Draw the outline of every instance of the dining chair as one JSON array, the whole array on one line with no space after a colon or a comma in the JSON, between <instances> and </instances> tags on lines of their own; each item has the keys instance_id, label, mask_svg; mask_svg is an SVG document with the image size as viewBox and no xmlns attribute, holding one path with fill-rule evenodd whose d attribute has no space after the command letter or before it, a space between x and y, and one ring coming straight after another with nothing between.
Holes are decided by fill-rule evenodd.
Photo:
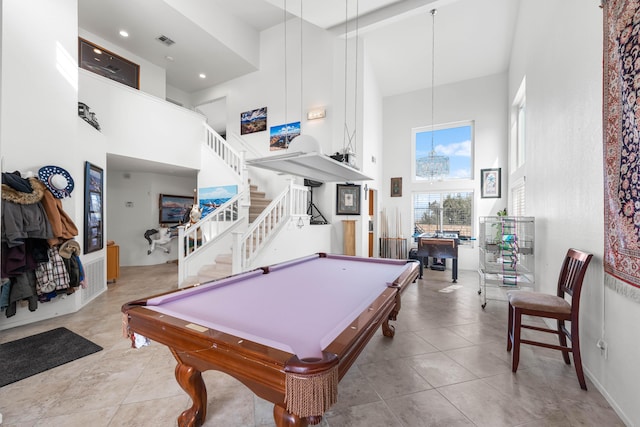
<instances>
[{"instance_id":1,"label":"dining chair","mask_svg":"<svg viewBox=\"0 0 640 427\"><path fill-rule=\"evenodd\" d=\"M512 372L516 372L518 367L520 355L520 344L528 344L558 350L562 352L565 363L570 364L569 352L573 354L574 363L579 383L583 390L587 389L582 366L580 350L579 333L579 319L580 297L584 276L593 255L576 249L569 249L564 260L559 276L557 288L557 295L553 295L521 290L515 290L507 292L508 302L508 334L507 351L512 351ZM521 338L521 329L531 329L537 331L555 334L559 335L559 345ZM523 315L557 320L557 330L522 323ZM565 325L565 321L570 321L570 331ZM567 337L571 342L571 346L567 346Z\"/></svg>"}]
</instances>

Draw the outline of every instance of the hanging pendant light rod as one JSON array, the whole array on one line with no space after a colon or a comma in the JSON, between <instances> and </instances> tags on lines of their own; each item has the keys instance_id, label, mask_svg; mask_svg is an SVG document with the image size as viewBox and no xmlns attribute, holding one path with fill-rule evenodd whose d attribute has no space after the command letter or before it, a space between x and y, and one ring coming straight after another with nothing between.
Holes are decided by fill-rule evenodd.
<instances>
[{"instance_id":1,"label":"hanging pendant light rod","mask_svg":"<svg viewBox=\"0 0 640 427\"><path fill-rule=\"evenodd\" d=\"M432 46L431 53L432 57L431 68L431 150L425 161L425 177L431 181L441 181L449 175L449 158L445 155L437 155L435 148L435 129L436 125L435 116L435 35L435 16L437 12L437 9L432 9L430 13L432 17Z\"/></svg>"},{"instance_id":2,"label":"hanging pendant light rod","mask_svg":"<svg viewBox=\"0 0 640 427\"><path fill-rule=\"evenodd\" d=\"M345 154L347 150L347 137L348 133L347 118L347 81L348 69L347 65L348 55L348 40L347 36L348 24L348 0L345 0L345 38L344 61L344 86L345 84L344 93L344 116L343 143L343 163L345 159L344 153Z\"/></svg>"},{"instance_id":3,"label":"hanging pendant light rod","mask_svg":"<svg viewBox=\"0 0 640 427\"><path fill-rule=\"evenodd\" d=\"M286 126L288 123L288 93L287 60L287 0L284 0L283 14L284 34L284 94L284 122L286 128L285 131L285 146L288 140L289 126Z\"/></svg>"},{"instance_id":4,"label":"hanging pendant light rod","mask_svg":"<svg viewBox=\"0 0 640 427\"><path fill-rule=\"evenodd\" d=\"M300 0L300 20L299 18L300 24L300 122L302 125L302 118L304 117L303 110L303 99L304 101L303 92L303 0Z\"/></svg>"},{"instance_id":5,"label":"hanging pendant light rod","mask_svg":"<svg viewBox=\"0 0 640 427\"><path fill-rule=\"evenodd\" d=\"M355 166L352 158L355 156L355 150L357 126L357 105L358 83L358 41L359 19L359 0L356 0L356 17L355 22L356 26L355 33L355 58L354 95L354 117L353 132L350 134L347 119L347 100L348 60L348 9L348 4L349 0L345 0L345 62L344 66L345 72L344 85L345 83L344 94L344 113L345 119L343 141L343 161L347 162L347 156L351 157L348 162Z\"/></svg>"},{"instance_id":6,"label":"hanging pendant light rod","mask_svg":"<svg viewBox=\"0 0 640 427\"><path fill-rule=\"evenodd\" d=\"M355 52L354 91L354 118L353 141L354 145L358 144L357 143L357 126L358 84L358 65L359 59L358 55L359 51L359 36L358 32L359 28L359 0L356 0L356 17L355 40ZM351 146L351 153L355 155L355 148Z\"/></svg>"},{"instance_id":7,"label":"hanging pendant light rod","mask_svg":"<svg viewBox=\"0 0 640 427\"><path fill-rule=\"evenodd\" d=\"M430 13L432 17L432 50L431 73L431 149L432 147L431 154L435 156L434 144L435 122L434 116L435 96L435 16L437 12L437 9L432 9Z\"/></svg>"}]
</instances>

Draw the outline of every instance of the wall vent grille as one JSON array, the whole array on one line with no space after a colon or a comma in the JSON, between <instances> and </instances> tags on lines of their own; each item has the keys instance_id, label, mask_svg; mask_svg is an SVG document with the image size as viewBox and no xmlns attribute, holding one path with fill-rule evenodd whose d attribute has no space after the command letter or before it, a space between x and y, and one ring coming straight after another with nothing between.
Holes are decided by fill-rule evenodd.
<instances>
[{"instance_id":1,"label":"wall vent grille","mask_svg":"<svg viewBox=\"0 0 640 427\"><path fill-rule=\"evenodd\" d=\"M86 289L82 289L81 293L83 305L90 301L102 292L106 286L105 265L104 259L99 259L84 265Z\"/></svg>"},{"instance_id":2,"label":"wall vent grille","mask_svg":"<svg viewBox=\"0 0 640 427\"><path fill-rule=\"evenodd\" d=\"M168 46L174 45L175 41L164 35L161 35L155 39Z\"/></svg>"}]
</instances>

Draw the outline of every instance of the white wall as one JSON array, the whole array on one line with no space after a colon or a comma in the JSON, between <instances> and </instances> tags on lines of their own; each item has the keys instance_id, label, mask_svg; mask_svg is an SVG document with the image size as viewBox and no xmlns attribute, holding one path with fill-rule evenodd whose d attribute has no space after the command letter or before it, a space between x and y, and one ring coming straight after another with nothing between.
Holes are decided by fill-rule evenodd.
<instances>
[{"instance_id":1,"label":"white wall","mask_svg":"<svg viewBox=\"0 0 640 427\"><path fill-rule=\"evenodd\" d=\"M78 73L76 56L77 48L77 0L61 0L54 2L43 0L2 2L2 73L0 81L2 94L1 100L2 126L0 133L2 144L2 171L32 171L36 174L43 165L55 165L66 169L73 177L75 186L70 198L64 199L62 203L64 209L79 229L78 241L83 247L84 177L84 162L88 161L105 168L104 144L95 130L77 117L77 103ZM75 311L81 307L81 290L72 297L43 304L33 313L24 313L22 307L14 318L0 320L0 329L43 319ZM81 257L83 263L105 260L104 249ZM106 276L104 283L98 284L106 289Z\"/></svg>"},{"instance_id":2,"label":"white wall","mask_svg":"<svg viewBox=\"0 0 640 427\"><path fill-rule=\"evenodd\" d=\"M637 392L640 381L640 350L636 325L640 324L640 306L605 287L602 261L604 228L603 207L602 66L602 12L597 1L568 0L561 2L549 0L522 0L509 76L510 101L522 79L526 75L527 130L526 137L527 213L536 216L536 281L541 292L554 293L561 260L570 246L594 253L584 284L581 305L581 348L585 370L628 425L640 425L640 408L637 404ZM601 337L608 342L608 357L604 357L595 345Z\"/></svg>"},{"instance_id":3,"label":"white wall","mask_svg":"<svg viewBox=\"0 0 640 427\"><path fill-rule=\"evenodd\" d=\"M336 188L334 183L329 186L332 207L328 213L331 223L341 224L344 219L356 219L356 255L368 256L369 202L365 195L365 188L377 190L379 195L385 187L382 178L384 133L383 132L383 101L375 74L367 55L365 42L360 39L358 49L358 63L356 68L355 57L355 40L349 40L346 47L344 40L338 39L333 46L336 64L334 74L336 82L334 90L335 99L345 99L344 48L354 56L347 58L346 115L344 105L340 106L334 129L334 141L333 152L343 150L345 143L344 124L347 123L349 132L356 132L352 137L358 165L363 174L373 179L356 183L361 185L361 215L356 217L348 217L335 215ZM343 253L344 237L341 225L333 228L332 253ZM378 243L380 210L374 205L374 256L378 256ZM357 101L353 90L356 84L358 89ZM342 130L339 134L335 134L336 129ZM357 112L357 125L355 115Z\"/></svg>"},{"instance_id":4,"label":"white wall","mask_svg":"<svg viewBox=\"0 0 640 427\"><path fill-rule=\"evenodd\" d=\"M267 128L289 122L301 121L301 132L315 137L319 142L324 154L335 152L333 134L335 126L342 126L343 116L336 116L336 110L343 102L342 98L336 101L333 96L334 66L333 61L334 37L313 25L305 24L302 43L305 48L302 60L302 74L300 52L300 23L296 18L287 22L287 65L286 69L287 83L285 87L284 28L282 24L261 32L260 70L209 89L192 94L191 104L198 105L217 99L226 98L227 118L227 140L234 142L233 134L240 136L240 113L266 106L268 110ZM265 180L259 170L248 168L252 184L257 184L260 191L264 191L269 199L279 194L289 183L287 176L272 176ZM284 152L269 152L269 130L241 136L261 157ZM327 190L328 184L314 190L314 201L326 217L334 209L335 193ZM318 107L326 107L327 118L313 121L306 121L306 111ZM256 157L249 152L248 158ZM296 183L303 184L298 178Z\"/></svg>"},{"instance_id":5,"label":"white wall","mask_svg":"<svg viewBox=\"0 0 640 427\"><path fill-rule=\"evenodd\" d=\"M193 109L193 105L191 103L190 95L187 93L170 85L166 85L166 99L172 102L182 106L188 109Z\"/></svg>"},{"instance_id":6,"label":"white wall","mask_svg":"<svg viewBox=\"0 0 640 427\"><path fill-rule=\"evenodd\" d=\"M131 88L84 70L80 70L80 99L87 104L96 115L101 127L101 131L106 137L108 141L107 151L111 154L137 158L195 169L200 169L200 146L204 141L203 116L165 101L156 97Z\"/></svg>"},{"instance_id":7,"label":"white wall","mask_svg":"<svg viewBox=\"0 0 640 427\"><path fill-rule=\"evenodd\" d=\"M453 184L440 182L434 183L412 182L411 169L412 154L411 149L412 137L411 132L413 128L431 125L431 95L429 89L385 98L384 107L383 183L380 194L381 207L386 208L391 221L402 221L402 229L405 237L410 237L413 233L412 192L446 190L474 191L474 215L476 219L474 234L478 232L477 217L495 215L497 211L506 206L506 196L504 190L502 199L480 199L479 169L499 167L506 171L507 161L507 75L501 74L443 86L436 86L436 99L434 119L436 125L470 120L474 120L475 143L473 157L473 172L476 180L461 180ZM459 250L459 269L477 270L478 262L477 247L461 246ZM403 196L390 198L389 185L391 177L403 177Z\"/></svg>"},{"instance_id":8,"label":"white wall","mask_svg":"<svg viewBox=\"0 0 640 427\"><path fill-rule=\"evenodd\" d=\"M267 266L319 252L329 252L331 247L330 230L331 225L310 225L305 220L305 226L298 228L296 219L292 219L284 226L286 231L275 236L260 252L249 269L263 266Z\"/></svg>"},{"instance_id":9,"label":"white wall","mask_svg":"<svg viewBox=\"0 0 640 427\"><path fill-rule=\"evenodd\" d=\"M238 191L242 190L241 186L243 185L238 174L229 167L224 164L220 159L208 146L203 144L200 150L202 161L202 165L216 165L213 167L203 167L199 172L197 178L198 188L205 188L219 186L238 185ZM199 201L199 194L197 194L198 198Z\"/></svg>"},{"instance_id":10,"label":"white wall","mask_svg":"<svg viewBox=\"0 0 640 427\"><path fill-rule=\"evenodd\" d=\"M383 98L379 89L377 79L365 54L363 60L363 96L362 100L363 112L362 146L360 150L364 172L374 179L363 183L363 219L360 225L362 250L360 253L364 256L368 256L369 250L368 236L369 232L369 220L373 221L373 256L377 257L379 253L380 217L380 206L375 196L373 202L373 215L369 216L369 208L368 189L374 190L375 195L382 194L387 187L384 183L383 176L383 164L384 158L383 151L384 139Z\"/></svg>"},{"instance_id":11,"label":"white wall","mask_svg":"<svg viewBox=\"0 0 640 427\"><path fill-rule=\"evenodd\" d=\"M197 185L195 175L191 178L173 176L165 174L130 172L117 171L109 174L107 182L107 208L106 215L109 225L107 235L107 239L115 241L120 247L120 266L154 265L177 259L177 239L172 240L171 244L167 245L171 252L167 254L158 248L148 256L147 252L149 245L144 236L145 231L149 229L157 229L159 225L159 195L163 194L183 196L192 196Z\"/></svg>"}]
</instances>

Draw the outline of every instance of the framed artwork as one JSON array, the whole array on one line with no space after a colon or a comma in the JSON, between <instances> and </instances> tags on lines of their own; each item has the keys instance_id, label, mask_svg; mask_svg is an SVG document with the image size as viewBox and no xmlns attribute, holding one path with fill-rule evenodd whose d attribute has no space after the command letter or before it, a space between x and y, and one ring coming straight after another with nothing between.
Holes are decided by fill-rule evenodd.
<instances>
[{"instance_id":1,"label":"framed artwork","mask_svg":"<svg viewBox=\"0 0 640 427\"><path fill-rule=\"evenodd\" d=\"M131 87L135 89L139 89L140 77L139 65L132 62L93 43L79 37L78 55L79 55L78 61L79 67L107 78Z\"/></svg>"},{"instance_id":2,"label":"framed artwork","mask_svg":"<svg viewBox=\"0 0 640 427\"><path fill-rule=\"evenodd\" d=\"M337 184L337 188L336 215L360 215L360 191L361 187L360 185L346 184Z\"/></svg>"},{"instance_id":3,"label":"framed artwork","mask_svg":"<svg viewBox=\"0 0 640 427\"><path fill-rule=\"evenodd\" d=\"M501 168L493 168L491 169L481 169L481 198L501 198Z\"/></svg>"},{"instance_id":4,"label":"framed artwork","mask_svg":"<svg viewBox=\"0 0 640 427\"><path fill-rule=\"evenodd\" d=\"M84 195L85 199L84 218L84 254L86 254L103 249L103 177L103 169L89 162L85 162L85 191Z\"/></svg>"},{"instance_id":5,"label":"framed artwork","mask_svg":"<svg viewBox=\"0 0 640 427\"><path fill-rule=\"evenodd\" d=\"M238 185L227 185L225 186L218 186L202 188L198 188L198 194L199 204L201 211L201 216L204 217L211 213L220 206L225 203L238 194Z\"/></svg>"},{"instance_id":6,"label":"framed artwork","mask_svg":"<svg viewBox=\"0 0 640 427\"><path fill-rule=\"evenodd\" d=\"M271 127L270 130L270 151L285 149L287 149L291 140L300 135L300 121Z\"/></svg>"},{"instance_id":7,"label":"framed artwork","mask_svg":"<svg viewBox=\"0 0 640 427\"><path fill-rule=\"evenodd\" d=\"M402 177L398 177L394 178L391 178L391 189L390 193L391 197L401 197L402 195Z\"/></svg>"},{"instance_id":8,"label":"framed artwork","mask_svg":"<svg viewBox=\"0 0 640 427\"><path fill-rule=\"evenodd\" d=\"M261 108L241 113L241 135L264 131L267 129L267 107L263 107Z\"/></svg>"},{"instance_id":9,"label":"framed artwork","mask_svg":"<svg viewBox=\"0 0 640 427\"><path fill-rule=\"evenodd\" d=\"M193 196L182 196L159 194L159 224L182 223L185 216L192 209L194 202Z\"/></svg>"}]
</instances>

